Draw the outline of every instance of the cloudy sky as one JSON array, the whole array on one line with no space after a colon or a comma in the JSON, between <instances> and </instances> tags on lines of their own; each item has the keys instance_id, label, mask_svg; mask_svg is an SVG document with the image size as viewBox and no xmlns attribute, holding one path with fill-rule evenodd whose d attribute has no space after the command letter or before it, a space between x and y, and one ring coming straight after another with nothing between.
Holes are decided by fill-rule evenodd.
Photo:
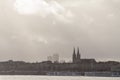
<instances>
[{"instance_id":1,"label":"cloudy sky","mask_svg":"<svg viewBox=\"0 0 120 80\"><path fill-rule=\"evenodd\" d=\"M66 60L71 61L71 57L73 52L73 47L75 47L79 46L82 58L94 58L97 60L115 60L120 61L120 7L120 0L0 0L0 61L4 61L12 59L13 60L31 61L32 62L46 60L48 56L57 53L60 55L60 59L62 60Z\"/></svg>"}]
</instances>

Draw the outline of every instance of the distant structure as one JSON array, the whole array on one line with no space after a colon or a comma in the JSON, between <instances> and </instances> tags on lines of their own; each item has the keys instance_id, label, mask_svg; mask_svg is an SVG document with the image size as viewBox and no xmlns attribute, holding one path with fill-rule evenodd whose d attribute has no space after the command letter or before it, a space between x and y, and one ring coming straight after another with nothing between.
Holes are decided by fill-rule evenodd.
<instances>
[{"instance_id":1,"label":"distant structure","mask_svg":"<svg viewBox=\"0 0 120 80\"><path fill-rule=\"evenodd\" d=\"M72 59L73 63L96 63L95 59L83 59L82 60L81 55L79 51L79 46L77 49L77 54L75 51L75 47L73 50L73 56L72 58L73 60Z\"/></svg>"},{"instance_id":2,"label":"distant structure","mask_svg":"<svg viewBox=\"0 0 120 80\"><path fill-rule=\"evenodd\" d=\"M47 59L48 61L52 61L52 56L48 56Z\"/></svg>"},{"instance_id":3,"label":"distant structure","mask_svg":"<svg viewBox=\"0 0 120 80\"><path fill-rule=\"evenodd\" d=\"M73 54L73 63L80 63L81 59L81 56L79 52L79 48L77 48L77 54L76 56L75 49L74 47Z\"/></svg>"},{"instance_id":4,"label":"distant structure","mask_svg":"<svg viewBox=\"0 0 120 80\"><path fill-rule=\"evenodd\" d=\"M77 48L77 57L76 62L80 62L81 57L79 52L79 48Z\"/></svg>"},{"instance_id":5,"label":"distant structure","mask_svg":"<svg viewBox=\"0 0 120 80\"><path fill-rule=\"evenodd\" d=\"M74 47L73 54L73 58L72 56L73 60L73 63L75 63L77 58L76 56L75 49Z\"/></svg>"},{"instance_id":6,"label":"distant structure","mask_svg":"<svg viewBox=\"0 0 120 80\"><path fill-rule=\"evenodd\" d=\"M54 63L58 63L59 61L59 55L57 54L53 54L53 61Z\"/></svg>"},{"instance_id":7,"label":"distant structure","mask_svg":"<svg viewBox=\"0 0 120 80\"><path fill-rule=\"evenodd\" d=\"M54 63L58 63L59 61L59 55L57 54L52 54L54 55L50 56L47 57L48 61L50 61Z\"/></svg>"},{"instance_id":8,"label":"distant structure","mask_svg":"<svg viewBox=\"0 0 120 80\"><path fill-rule=\"evenodd\" d=\"M81 55L78 47L76 52L74 47L72 57L72 62L59 61L59 54L54 54L50 56L47 57L48 59L49 60L40 62L32 63L21 61L15 61L11 60L3 62L0 62L0 75L49 75L66 76L71 76L69 75L74 76L104 76L109 77L107 76L114 77L112 76L120 77L120 62L113 61L101 62L95 62L97 61L93 58L90 59L86 58L88 59L81 58Z\"/></svg>"}]
</instances>

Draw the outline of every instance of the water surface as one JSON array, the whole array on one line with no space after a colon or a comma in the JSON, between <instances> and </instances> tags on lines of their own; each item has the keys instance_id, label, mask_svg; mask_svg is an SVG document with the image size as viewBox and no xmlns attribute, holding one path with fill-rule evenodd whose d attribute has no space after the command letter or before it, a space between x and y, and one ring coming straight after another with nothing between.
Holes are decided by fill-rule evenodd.
<instances>
[{"instance_id":1,"label":"water surface","mask_svg":"<svg viewBox=\"0 0 120 80\"><path fill-rule=\"evenodd\" d=\"M0 80L120 80L120 77L90 77L76 76L38 76L30 75L28 76L18 75L12 76L14 75L10 76L6 75L8 76L5 75L1 75L0 78Z\"/></svg>"}]
</instances>

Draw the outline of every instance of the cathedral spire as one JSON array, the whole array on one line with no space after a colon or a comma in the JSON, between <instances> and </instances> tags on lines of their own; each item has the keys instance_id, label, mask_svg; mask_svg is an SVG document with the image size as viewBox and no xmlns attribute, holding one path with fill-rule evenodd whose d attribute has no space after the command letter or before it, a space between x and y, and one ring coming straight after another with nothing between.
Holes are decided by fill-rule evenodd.
<instances>
[{"instance_id":1,"label":"cathedral spire","mask_svg":"<svg viewBox=\"0 0 120 80\"><path fill-rule=\"evenodd\" d=\"M73 54L75 54L75 48L74 46Z\"/></svg>"},{"instance_id":2,"label":"cathedral spire","mask_svg":"<svg viewBox=\"0 0 120 80\"><path fill-rule=\"evenodd\" d=\"M75 51L75 47L73 50L73 63L75 63L77 58Z\"/></svg>"},{"instance_id":3,"label":"cathedral spire","mask_svg":"<svg viewBox=\"0 0 120 80\"><path fill-rule=\"evenodd\" d=\"M79 61L81 56L80 57L79 48L78 46L77 51L77 61Z\"/></svg>"}]
</instances>

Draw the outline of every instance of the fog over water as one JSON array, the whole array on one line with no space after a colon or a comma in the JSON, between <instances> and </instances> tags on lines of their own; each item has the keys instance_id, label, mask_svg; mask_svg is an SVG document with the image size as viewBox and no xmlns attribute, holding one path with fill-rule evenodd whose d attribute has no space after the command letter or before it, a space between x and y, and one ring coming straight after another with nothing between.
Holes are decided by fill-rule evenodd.
<instances>
[{"instance_id":1,"label":"fog over water","mask_svg":"<svg viewBox=\"0 0 120 80\"><path fill-rule=\"evenodd\" d=\"M95 58L98 60L115 60L120 61L120 57L119 59L120 53L120 35L119 37L120 31L120 0L0 0L0 61L5 61L11 59L15 60L30 61L32 62L46 60L47 56L57 53L60 55L60 59L70 61L72 54L74 45L75 47L79 46L81 54L83 58Z\"/></svg>"}]
</instances>

